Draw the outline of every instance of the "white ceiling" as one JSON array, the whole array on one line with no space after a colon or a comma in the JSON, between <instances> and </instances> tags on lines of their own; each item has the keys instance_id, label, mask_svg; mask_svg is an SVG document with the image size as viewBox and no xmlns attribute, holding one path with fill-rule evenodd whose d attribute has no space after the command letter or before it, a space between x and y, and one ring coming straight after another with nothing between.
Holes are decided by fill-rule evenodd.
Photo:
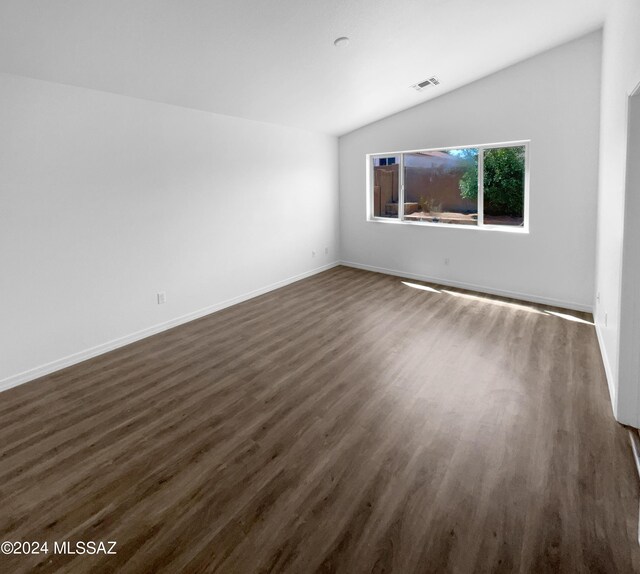
<instances>
[{"instance_id":1,"label":"white ceiling","mask_svg":"<svg viewBox=\"0 0 640 574\"><path fill-rule=\"evenodd\" d=\"M63 0L0 0L0 71L128 95L198 109L340 135L361 126L431 98L602 26L605 0ZM408 87L435 74L442 84L419 93ZM347 48L335 48L332 41L342 35L352 39Z\"/></svg>"}]
</instances>

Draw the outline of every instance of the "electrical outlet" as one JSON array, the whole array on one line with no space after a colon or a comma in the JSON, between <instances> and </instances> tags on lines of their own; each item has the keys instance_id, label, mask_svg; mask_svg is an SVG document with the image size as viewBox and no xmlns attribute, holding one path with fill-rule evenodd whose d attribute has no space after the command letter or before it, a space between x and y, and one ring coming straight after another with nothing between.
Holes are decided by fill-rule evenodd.
<instances>
[{"instance_id":1,"label":"electrical outlet","mask_svg":"<svg viewBox=\"0 0 640 574\"><path fill-rule=\"evenodd\" d=\"M328 255L329 253L329 248L327 247L325 247L325 255Z\"/></svg>"},{"instance_id":2,"label":"electrical outlet","mask_svg":"<svg viewBox=\"0 0 640 574\"><path fill-rule=\"evenodd\" d=\"M312 258L315 258L316 256L316 252L314 251L311 252Z\"/></svg>"},{"instance_id":3,"label":"electrical outlet","mask_svg":"<svg viewBox=\"0 0 640 574\"><path fill-rule=\"evenodd\" d=\"M162 304L166 303L166 292L158 292L157 295L157 302L158 304Z\"/></svg>"},{"instance_id":4,"label":"electrical outlet","mask_svg":"<svg viewBox=\"0 0 640 574\"><path fill-rule=\"evenodd\" d=\"M605 313L604 320L605 327L607 327L608 321L608 315L609 314Z\"/></svg>"},{"instance_id":5,"label":"electrical outlet","mask_svg":"<svg viewBox=\"0 0 640 574\"><path fill-rule=\"evenodd\" d=\"M444 264L447 265L449 265L450 261L450 259L449 258L445 258L444 260Z\"/></svg>"},{"instance_id":6,"label":"electrical outlet","mask_svg":"<svg viewBox=\"0 0 640 574\"><path fill-rule=\"evenodd\" d=\"M596 298L596 300L599 304L600 302L600 292L598 292Z\"/></svg>"}]
</instances>

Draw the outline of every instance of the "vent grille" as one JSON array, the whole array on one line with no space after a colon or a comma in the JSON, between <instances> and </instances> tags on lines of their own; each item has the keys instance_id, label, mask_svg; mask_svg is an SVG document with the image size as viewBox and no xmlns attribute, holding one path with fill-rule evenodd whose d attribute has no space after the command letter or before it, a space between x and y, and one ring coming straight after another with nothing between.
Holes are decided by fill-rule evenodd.
<instances>
[{"instance_id":1,"label":"vent grille","mask_svg":"<svg viewBox=\"0 0 640 574\"><path fill-rule=\"evenodd\" d=\"M440 82L438 78L434 76L433 76L419 83L415 84L411 87L418 91L422 91L425 88L429 86L436 86L440 84Z\"/></svg>"}]
</instances>

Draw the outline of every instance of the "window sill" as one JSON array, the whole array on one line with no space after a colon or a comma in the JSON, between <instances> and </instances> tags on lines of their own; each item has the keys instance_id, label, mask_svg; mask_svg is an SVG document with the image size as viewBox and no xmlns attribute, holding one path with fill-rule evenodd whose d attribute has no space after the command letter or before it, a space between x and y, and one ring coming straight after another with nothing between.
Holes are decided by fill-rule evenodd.
<instances>
[{"instance_id":1,"label":"window sill","mask_svg":"<svg viewBox=\"0 0 640 574\"><path fill-rule=\"evenodd\" d=\"M391 218L381 218L371 217L367 219L367 223L377 223L423 227L428 227L450 229L460 229L480 231L489 231L520 234L529 234L529 230L527 226L523 227L513 226L481 225L483 226L445 223L422 222L412 221L403 221Z\"/></svg>"}]
</instances>

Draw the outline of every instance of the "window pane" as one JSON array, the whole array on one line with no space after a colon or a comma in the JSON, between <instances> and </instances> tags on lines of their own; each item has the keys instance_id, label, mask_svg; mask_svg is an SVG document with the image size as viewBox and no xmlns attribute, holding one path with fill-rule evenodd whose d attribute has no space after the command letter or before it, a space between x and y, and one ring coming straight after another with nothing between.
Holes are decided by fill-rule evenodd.
<instances>
[{"instance_id":1,"label":"window pane","mask_svg":"<svg viewBox=\"0 0 640 574\"><path fill-rule=\"evenodd\" d=\"M374 217L398 218L399 179L399 165L395 163L395 158L373 158L373 213Z\"/></svg>"},{"instance_id":2,"label":"window pane","mask_svg":"<svg viewBox=\"0 0 640 574\"><path fill-rule=\"evenodd\" d=\"M515 147L493 148L484 150L484 223L490 225L524 226L524 198L525 176L525 146L516 146Z\"/></svg>"},{"instance_id":3,"label":"window pane","mask_svg":"<svg viewBox=\"0 0 640 574\"><path fill-rule=\"evenodd\" d=\"M405 176L404 182L405 190L405 219L411 221L422 221L448 224L477 225L478 159L478 150L474 148L463 148L459 149L416 152L404 154Z\"/></svg>"}]
</instances>

